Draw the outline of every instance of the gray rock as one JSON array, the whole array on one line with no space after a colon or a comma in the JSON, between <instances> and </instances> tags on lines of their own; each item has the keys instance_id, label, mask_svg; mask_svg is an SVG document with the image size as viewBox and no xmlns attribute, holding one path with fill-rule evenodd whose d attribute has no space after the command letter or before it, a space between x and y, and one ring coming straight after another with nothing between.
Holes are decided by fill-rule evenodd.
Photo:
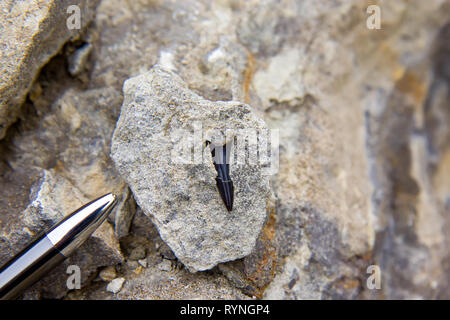
<instances>
[{"instance_id":1,"label":"gray rock","mask_svg":"<svg viewBox=\"0 0 450 320\"><path fill-rule=\"evenodd\" d=\"M45 2L39 1L20 1L13 0L0 2L0 42L2 46L1 50L0 79L0 140L4 137L8 126L15 121L19 113L19 108L42 66L53 56L57 53L68 40L79 35L80 31L87 26L94 16L95 9L99 1L78 0L50 1ZM69 5L76 5L80 10L80 28L69 29L66 22L73 12L66 13Z\"/></svg>"},{"instance_id":2,"label":"gray rock","mask_svg":"<svg viewBox=\"0 0 450 320\"><path fill-rule=\"evenodd\" d=\"M8 129L8 135L0 143L0 261L18 250L14 243L26 243L33 233L22 229L21 218L35 192L34 182L41 179L42 168L58 175L53 193L61 195L68 181L90 199L101 193L112 191L123 197L110 218L126 257L138 246L146 247L147 269L135 261L115 265L118 274L126 280L120 292L113 295L98 283L88 284L98 268L115 261L107 242L92 237L67 263L83 265L83 289L65 293L66 265L62 265L32 291L29 298L120 299L241 299L250 296L275 299L313 299L449 298L449 276L450 218L449 86L448 18L450 8L447 0L378 1L381 8L381 30L366 29L367 2L345 0L266 0L263 6L254 1L223 0L135 1L106 0L100 2L95 19L83 36L65 47L64 54L69 55L82 43L90 43L92 47L69 57L57 55L41 72L22 108L21 119ZM138 206L135 217L133 195L115 169L110 157L110 141L123 100L122 89L124 81L148 71L157 62L180 76L191 90L208 100L242 101L252 106L271 128L280 128L280 167L272 182L275 200L250 256L223 264L207 272L188 273L161 238L156 227ZM382 278L381 290L371 290L366 286L368 265L380 266ZM210 198L223 210L214 182L215 173L213 168L205 182L210 183ZM2 55L15 47L0 51L2 65L10 66L8 56ZM26 7L34 1L3 1L1 5L13 3ZM67 59L80 73L74 76L67 72ZM48 43L60 36L57 31L48 34ZM38 219L30 212L27 219L36 223ZM159 270L160 262L166 260L164 270ZM10 37L8 29L0 38ZM150 161L146 154L140 161ZM51 27L56 21L47 21Z\"/></svg>"},{"instance_id":3,"label":"gray rock","mask_svg":"<svg viewBox=\"0 0 450 320\"><path fill-rule=\"evenodd\" d=\"M117 274L115 269L114 266L109 266L104 268L99 272L99 276L101 280L106 281L111 281L116 278Z\"/></svg>"},{"instance_id":4,"label":"gray rock","mask_svg":"<svg viewBox=\"0 0 450 320\"><path fill-rule=\"evenodd\" d=\"M235 189L234 210L227 213L215 184L216 173L213 166L209 148L204 148L206 140L218 139L219 134L213 130L226 130L226 141L229 141L243 129L251 128L267 134L264 122L256 117L249 106L238 102L211 102L190 91L180 77L156 65L148 72L128 80L124 84L124 101L120 117L113 135L111 155L122 177L128 182L139 205L147 215L151 216L159 231L162 238L171 248L179 259L192 270L205 270L214 267L217 263L242 258L251 252L266 217L266 205L269 189L269 177L265 175L259 162L245 164L237 163L231 164L231 177L234 181ZM187 153L180 152L190 143L197 152L194 156L194 161L190 161L189 144ZM190 134L196 125L200 125L204 131L197 134ZM249 143L248 149L256 148L256 144Z\"/></svg>"},{"instance_id":5,"label":"gray rock","mask_svg":"<svg viewBox=\"0 0 450 320\"><path fill-rule=\"evenodd\" d=\"M150 267L142 270L139 274L127 275L127 279L119 293L113 298L126 300L133 299L229 299L236 300L249 299L229 283L226 278L218 274L200 273L193 274L185 269L179 270L174 270L170 266L170 262L166 260L169 264L163 268L159 269Z\"/></svg>"},{"instance_id":6,"label":"gray rock","mask_svg":"<svg viewBox=\"0 0 450 320\"><path fill-rule=\"evenodd\" d=\"M115 294L119 292L122 288L123 285L125 281L125 279L121 277L113 280L107 285L106 290Z\"/></svg>"},{"instance_id":7,"label":"gray rock","mask_svg":"<svg viewBox=\"0 0 450 320\"><path fill-rule=\"evenodd\" d=\"M8 229L3 229L0 235L0 252L5 253L10 252L10 255L3 255L4 259L0 260L0 265L10 256L16 253L22 248L35 236L61 219L92 199L87 199L82 193L63 177L51 170L42 170L31 189L29 204L18 217L18 221L13 221ZM77 265L81 271L81 285L85 286L90 278L96 271L98 267L117 264L123 260L118 241L115 237L113 228L108 222L104 222L92 235L87 242L80 247L73 255L51 273L42 279L26 292L25 298L30 299L50 297L61 297L69 290L66 285L67 275L66 270L69 265Z\"/></svg>"},{"instance_id":8,"label":"gray rock","mask_svg":"<svg viewBox=\"0 0 450 320\"><path fill-rule=\"evenodd\" d=\"M142 259L138 260L138 262L142 267L147 268L148 264L148 261L145 259Z\"/></svg>"},{"instance_id":9,"label":"gray rock","mask_svg":"<svg viewBox=\"0 0 450 320\"><path fill-rule=\"evenodd\" d=\"M157 267L159 270L168 272L172 270L172 265L171 261L163 259L157 266Z\"/></svg>"},{"instance_id":10,"label":"gray rock","mask_svg":"<svg viewBox=\"0 0 450 320\"><path fill-rule=\"evenodd\" d=\"M133 270L137 268L138 268L139 264L137 261L133 260L127 260L126 264L128 268Z\"/></svg>"},{"instance_id":11,"label":"gray rock","mask_svg":"<svg viewBox=\"0 0 450 320\"><path fill-rule=\"evenodd\" d=\"M13 164L16 176L24 176L20 180L24 179L28 174L23 168L31 167L52 168L72 184L76 188L91 199L109 192L115 193L118 197L118 204L107 220L114 225L115 233L120 238L127 235L135 210L135 202L128 187L117 173L109 156L110 141L119 112L121 95L112 89L96 89L84 91L65 88L62 94L56 93L54 99L49 101L45 95L38 96L33 104L43 116L38 119L29 119L28 125L17 135L11 127L11 138L13 142L21 151L14 154L4 154L5 162ZM109 109L111 105L117 105L117 112L113 112ZM49 110L39 110L46 105ZM59 185L55 184L56 194ZM36 120L36 126L31 124ZM6 213L5 218L12 213Z\"/></svg>"}]
</instances>

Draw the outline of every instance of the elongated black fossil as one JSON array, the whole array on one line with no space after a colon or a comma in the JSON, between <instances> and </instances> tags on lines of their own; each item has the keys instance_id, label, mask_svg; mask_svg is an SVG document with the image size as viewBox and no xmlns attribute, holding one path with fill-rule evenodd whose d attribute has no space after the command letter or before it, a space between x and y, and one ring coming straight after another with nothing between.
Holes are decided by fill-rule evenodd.
<instances>
[{"instance_id":1,"label":"elongated black fossil","mask_svg":"<svg viewBox=\"0 0 450 320\"><path fill-rule=\"evenodd\" d=\"M230 177L229 170L229 155L227 155L227 149L226 144L222 146L216 146L212 145L210 141L206 141L206 145L211 144L211 152L213 160L213 163L217 172L216 183L218 189L221 197L228 211L232 211L233 206L234 194L234 188L233 183Z\"/></svg>"}]
</instances>

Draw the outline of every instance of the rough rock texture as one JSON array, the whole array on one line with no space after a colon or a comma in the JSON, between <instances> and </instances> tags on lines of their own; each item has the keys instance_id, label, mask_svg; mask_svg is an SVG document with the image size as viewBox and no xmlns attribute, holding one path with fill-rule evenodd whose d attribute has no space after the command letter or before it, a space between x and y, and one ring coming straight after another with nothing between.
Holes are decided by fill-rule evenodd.
<instances>
[{"instance_id":1,"label":"rough rock texture","mask_svg":"<svg viewBox=\"0 0 450 320\"><path fill-rule=\"evenodd\" d=\"M48 62L62 47L68 40L76 38L85 27L92 21L96 7L100 1L74 0L56 1L52 0L40 1L27 1L8 0L0 2L0 41L1 45L0 56L1 63L0 68L0 139L4 138L7 127L17 119L19 112L19 108L24 101L25 97L42 66ZM69 29L66 22L73 12L66 13L69 5L76 5L80 10L80 28Z\"/></svg>"},{"instance_id":2,"label":"rough rock texture","mask_svg":"<svg viewBox=\"0 0 450 320\"><path fill-rule=\"evenodd\" d=\"M235 137L243 130L253 129L261 135L267 136L268 131L264 123L253 114L250 106L235 101L215 102L206 100L188 89L184 82L176 75L156 65L148 72L128 80L124 83L124 102L113 138L111 155L120 173L129 185L139 206L153 219L163 240L171 247L177 257L189 268L196 271L209 269L222 262L238 259L248 255L253 248L266 217L266 204L269 192L269 176L264 174L260 161L231 161L231 178L234 184L234 210L228 213L216 187L216 175L209 147L205 148L205 141L216 141L221 130L226 136L221 143L231 144L236 157L240 146L242 153L258 146L257 141L245 143L243 135L239 142L233 143ZM188 148L188 152L183 152L183 148Z\"/></svg>"},{"instance_id":3,"label":"rough rock texture","mask_svg":"<svg viewBox=\"0 0 450 320\"><path fill-rule=\"evenodd\" d=\"M104 192L113 191L128 199L111 218L120 241L124 263L104 262L104 267L114 267L116 278L125 278L122 290L115 295L105 290L110 280L92 273L81 290L46 292L44 286L36 289L41 296L74 299L99 298L232 298L251 297L285 299L335 299L450 298L449 276L450 216L449 26L450 6L447 0L376 1L254 0L247 1L223 0L214 1L104 0L98 7L94 22L80 40L66 44L60 54L49 62L32 86L19 115L19 121L12 125L0 145L0 228L3 235L8 227L20 223L19 216L30 205L29 194L43 169L63 177L90 199ZM156 62L178 75L190 89L210 101L243 101L271 127L280 129L280 164L278 174L271 177L274 195L267 204L268 218L250 254L242 259L220 264L208 272L189 273L161 238L156 228L138 205L133 222L135 203L127 185L120 177L110 157L110 143L123 100L122 90L124 81L149 71ZM378 4L381 10L381 30L370 30L366 26L368 4ZM375 264L381 268L381 290L369 289L367 267ZM106 242L92 239L85 248ZM65 187L57 184L54 192ZM141 262L147 259L147 269Z\"/></svg>"},{"instance_id":4,"label":"rough rock texture","mask_svg":"<svg viewBox=\"0 0 450 320\"><path fill-rule=\"evenodd\" d=\"M51 170L41 170L35 184L30 187L29 204L17 218L17 222L5 224L0 235L0 264L5 263L8 257L23 249L32 238L51 226L75 209L88 202L87 198L67 180ZM80 248L77 252L43 279L26 293L26 297L60 297L67 291L65 275L68 266L75 264L80 266L82 285L85 285L98 268L107 264L117 264L123 260L117 239L114 235L114 231L110 224L104 222L93 234L87 243Z\"/></svg>"}]
</instances>

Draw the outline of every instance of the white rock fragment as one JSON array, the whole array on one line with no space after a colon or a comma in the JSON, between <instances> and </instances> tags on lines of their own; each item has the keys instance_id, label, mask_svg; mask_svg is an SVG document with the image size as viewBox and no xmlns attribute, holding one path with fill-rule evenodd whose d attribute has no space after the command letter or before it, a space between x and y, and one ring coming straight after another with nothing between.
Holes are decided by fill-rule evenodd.
<instances>
[{"instance_id":1,"label":"white rock fragment","mask_svg":"<svg viewBox=\"0 0 450 320\"><path fill-rule=\"evenodd\" d=\"M106 291L111 292L115 294L119 292L122 288L123 285L125 281L125 279L121 277L119 278L114 279L107 285L106 290Z\"/></svg>"}]
</instances>

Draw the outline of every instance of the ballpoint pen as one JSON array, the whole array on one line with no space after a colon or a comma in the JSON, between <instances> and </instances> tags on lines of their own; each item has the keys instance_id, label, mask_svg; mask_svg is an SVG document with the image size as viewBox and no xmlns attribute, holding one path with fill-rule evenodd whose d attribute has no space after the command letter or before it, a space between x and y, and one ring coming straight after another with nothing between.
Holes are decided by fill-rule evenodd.
<instances>
[{"instance_id":1,"label":"ballpoint pen","mask_svg":"<svg viewBox=\"0 0 450 320\"><path fill-rule=\"evenodd\" d=\"M109 193L83 206L69 215L39 236L25 248L0 268L0 299L4 300L15 298L27 288L33 284L54 267L65 259L89 237L101 224L106 218L117 202L115 194Z\"/></svg>"}]
</instances>

